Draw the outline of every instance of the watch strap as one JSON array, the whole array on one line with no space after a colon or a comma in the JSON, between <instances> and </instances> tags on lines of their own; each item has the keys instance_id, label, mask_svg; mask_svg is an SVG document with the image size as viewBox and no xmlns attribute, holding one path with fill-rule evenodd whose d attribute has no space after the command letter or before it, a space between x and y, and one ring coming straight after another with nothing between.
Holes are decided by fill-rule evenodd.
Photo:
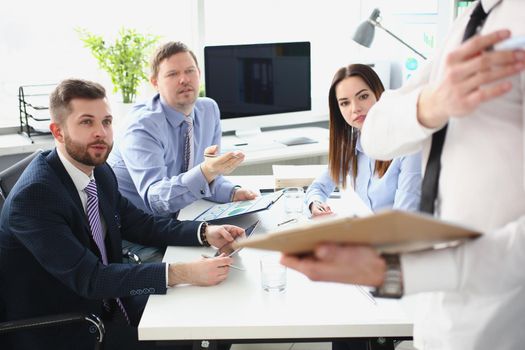
<instances>
[{"instance_id":1,"label":"watch strap","mask_svg":"<svg viewBox=\"0 0 525 350\"><path fill-rule=\"evenodd\" d=\"M399 254L381 254L382 258L385 260L387 267L385 274L385 278L383 284L372 291L372 295L376 297L389 298L401 298L404 293L403 283L401 267L400 258Z\"/></svg>"}]
</instances>

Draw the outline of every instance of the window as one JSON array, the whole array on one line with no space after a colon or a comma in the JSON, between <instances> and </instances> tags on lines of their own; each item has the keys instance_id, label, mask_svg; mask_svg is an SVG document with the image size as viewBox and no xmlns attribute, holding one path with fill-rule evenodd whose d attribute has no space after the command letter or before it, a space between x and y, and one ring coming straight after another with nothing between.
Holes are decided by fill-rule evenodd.
<instances>
[{"instance_id":1,"label":"window","mask_svg":"<svg viewBox=\"0 0 525 350\"><path fill-rule=\"evenodd\" d=\"M161 41L177 40L182 41L191 47L195 46L196 16L196 1L190 0L165 1L161 0L142 1L134 0L120 1L92 0L88 2L74 2L63 0L44 1L36 0L17 1L9 0L3 2L0 14L0 104L0 127L18 125L18 86L32 84L55 83L63 79L72 77L88 79L102 83L110 95L113 89L110 79L105 72L99 69L96 61L78 38L75 28L80 27L113 40L121 27L134 28L141 32L161 35ZM144 83L142 94L150 94L149 84ZM109 96L113 100L118 100L117 96Z\"/></svg>"}]
</instances>

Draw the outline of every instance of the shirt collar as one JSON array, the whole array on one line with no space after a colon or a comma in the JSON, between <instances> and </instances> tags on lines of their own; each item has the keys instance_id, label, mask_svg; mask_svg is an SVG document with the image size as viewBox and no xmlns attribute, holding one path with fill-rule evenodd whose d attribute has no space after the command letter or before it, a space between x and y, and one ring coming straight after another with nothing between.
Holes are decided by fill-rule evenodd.
<instances>
[{"instance_id":1,"label":"shirt collar","mask_svg":"<svg viewBox=\"0 0 525 350\"><path fill-rule=\"evenodd\" d=\"M363 153L363 151L360 140L360 137L358 137L356 144L356 150L361 153Z\"/></svg>"},{"instance_id":2,"label":"shirt collar","mask_svg":"<svg viewBox=\"0 0 525 350\"><path fill-rule=\"evenodd\" d=\"M169 123L173 125L174 127L176 126L180 126L185 120L186 116L182 113L172 108L163 98L159 93L159 100L163 110ZM195 118L195 108L193 108L189 116L190 117L194 120Z\"/></svg>"},{"instance_id":3,"label":"shirt collar","mask_svg":"<svg viewBox=\"0 0 525 350\"><path fill-rule=\"evenodd\" d=\"M495 6L499 4L502 0L481 0L481 2L483 9L485 12L486 13L490 12Z\"/></svg>"},{"instance_id":4,"label":"shirt collar","mask_svg":"<svg viewBox=\"0 0 525 350\"><path fill-rule=\"evenodd\" d=\"M75 186L78 191L83 191L89 183L90 181L94 179L93 173L89 176L87 175L75 166L63 155L61 151L57 147L57 152L60 159L65 169L71 178Z\"/></svg>"}]
</instances>

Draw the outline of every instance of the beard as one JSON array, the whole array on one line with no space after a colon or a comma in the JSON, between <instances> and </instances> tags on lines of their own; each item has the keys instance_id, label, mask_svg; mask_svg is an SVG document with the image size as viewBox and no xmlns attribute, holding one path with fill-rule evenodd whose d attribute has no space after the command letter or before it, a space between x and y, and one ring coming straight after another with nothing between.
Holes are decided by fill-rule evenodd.
<instances>
[{"instance_id":1,"label":"beard","mask_svg":"<svg viewBox=\"0 0 525 350\"><path fill-rule=\"evenodd\" d=\"M98 141L85 145L78 143L72 140L69 136L64 136L65 143L65 147L68 154L76 161L82 164L89 166L97 166L105 163L112 149L113 144L109 144L102 140ZM89 153L88 148L94 145L103 145L107 146L107 150L98 152L93 156Z\"/></svg>"}]
</instances>

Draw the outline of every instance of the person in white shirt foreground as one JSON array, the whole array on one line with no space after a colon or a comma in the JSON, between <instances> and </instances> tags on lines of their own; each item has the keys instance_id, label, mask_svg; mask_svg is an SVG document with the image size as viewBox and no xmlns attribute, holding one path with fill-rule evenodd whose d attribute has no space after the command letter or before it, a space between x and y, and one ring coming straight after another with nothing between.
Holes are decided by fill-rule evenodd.
<instances>
[{"instance_id":1,"label":"person in white shirt foreground","mask_svg":"<svg viewBox=\"0 0 525 350\"><path fill-rule=\"evenodd\" d=\"M485 233L485 237L456 248L403 255L397 260L402 274L397 275L404 288L404 294L430 292L417 308L414 323L414 345L420 349L520 349L525 342L522 321L525 310L525 275L522 270L525 260L525 208L523 120L525 116L523 102L525 87L525 50L493 51L492 46L508 38L525 35L522 17L525 12L525 2L488 0L480 2L488 15L481 34L460 44L460 38L468 18L468 12L456 22L442 53L435 58L420 75L403 88L384 94L379 102L370 110L362 131L362 143L365 153L377 159L387 159L422 149L427 160L431 135L448 123L448 129L442 153L436 212L439 218L471 227ZM381 290L389 271L396 271L395 260L387 261L370 247L326 244L318 247L311 258L283 256L281 263L306 274L310 279L376 286Z\"/></svg>"}]
</instances>

